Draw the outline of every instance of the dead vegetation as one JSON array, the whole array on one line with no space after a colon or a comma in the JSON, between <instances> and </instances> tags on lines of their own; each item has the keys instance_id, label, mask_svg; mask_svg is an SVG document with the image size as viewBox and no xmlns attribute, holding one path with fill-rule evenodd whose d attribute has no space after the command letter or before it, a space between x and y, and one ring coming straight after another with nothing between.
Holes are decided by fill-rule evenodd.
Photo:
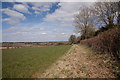
<instances>
[{"instance_id":1,"label":"dead vegetation","mask_svg":"<svg viewBox=\"0 0 120 80\"><path fill-rule=\"evenodd\" d=\"M93 50L97 51L102 54L106 53L112 55L110 56L114 56L112 57L116 59L116 60L120 60L120 28L115 28L111 29L107 31L103 32L97 36L89 39L82 40L80 43L87 46L92 48Z\"/></svg>"}]
</instances>

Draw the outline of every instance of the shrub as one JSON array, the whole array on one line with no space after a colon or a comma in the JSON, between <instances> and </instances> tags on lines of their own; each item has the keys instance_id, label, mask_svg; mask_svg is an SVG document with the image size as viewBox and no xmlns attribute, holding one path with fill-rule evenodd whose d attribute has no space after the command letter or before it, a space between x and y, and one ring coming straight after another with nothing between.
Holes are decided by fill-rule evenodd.
<instances>
[{"instance_id":1,"label":"shrub","mask_svg":"<svg viewBox=\"0 0 120 80\"><path fill-rule=\"evenodd\" d=\"M76 42L74 43L80 43L81 39L81 36L79 36L76 38Z\"/></svg>"},{"instance_id":2,"label":"shrub","mask_svg":"<svg viewBox=\"0 0 120 80\"><path fill-rule=\"evenodd\" d=\"M72 44L76 42L76 36L75 35L71 35L69 39L70 44Z\"/></svg>"},{"instance_id":3,"label":"shrub","mask_svg":"<svg viewBox=\"0 0 120 80\"><path fill-rule=\"evenodd\" d=\"M94 50L99 51L101 53L108 53L112 55L114 57L116 58L114 59L120 60L120 28L119 27L115 27L115 28L107 30L108 31L101 32L98 36L88 39L83 40L79 43L86 45L90 47Z\"/></svg>"}]
</instances>

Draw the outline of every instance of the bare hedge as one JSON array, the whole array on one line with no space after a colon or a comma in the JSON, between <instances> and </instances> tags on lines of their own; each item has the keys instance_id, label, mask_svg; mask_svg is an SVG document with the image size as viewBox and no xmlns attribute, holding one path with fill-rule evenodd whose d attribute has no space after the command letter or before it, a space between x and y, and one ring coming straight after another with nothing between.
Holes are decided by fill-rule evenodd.
<instances>
[{"instance_id":1,"label":"bare hedge","mask_svg":"<svg viewBox=\"0 0 120 80\"><path fill-rule=\"evenodd\" d=\"M118 27L111 29L101 33L97 36L89 39L82 40L80 43L88 46L92 48L92 49L97 51L101 53L105 53L110 54L117 59L120 60L120 28Z\"/></svg>"}]
</instances>

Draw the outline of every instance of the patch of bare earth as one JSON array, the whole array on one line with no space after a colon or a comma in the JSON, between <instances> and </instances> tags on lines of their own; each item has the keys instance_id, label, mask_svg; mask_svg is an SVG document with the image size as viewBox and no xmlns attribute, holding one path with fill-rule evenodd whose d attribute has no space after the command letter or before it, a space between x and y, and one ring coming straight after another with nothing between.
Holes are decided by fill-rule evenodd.
<instances>
[{"instance_id":1,"label":"patch of bare earth","mask_svg":"<svg viewBox=\"0 0 120 80\"><path fill-rule=\"evenodd\" d=\"M77 77L84 78L115 78L114 74L111 73L110 69L106 66L105 65L107 62L108 64L109 58L106 60L102 58L100 58L104 55L97 54L94 52L85 48L84 46L78 45L73 45L70 50L69 50L67 54L66 54L57 61L42 74L39 74L39 72L33 75L35 76L32 77L37 78L79 78Z\"/></svg>"}]
</instances>

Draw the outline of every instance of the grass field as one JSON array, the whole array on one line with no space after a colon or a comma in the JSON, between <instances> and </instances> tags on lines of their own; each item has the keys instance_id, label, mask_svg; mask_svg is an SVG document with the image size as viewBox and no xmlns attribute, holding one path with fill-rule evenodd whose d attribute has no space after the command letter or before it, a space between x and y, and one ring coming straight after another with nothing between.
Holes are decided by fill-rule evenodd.
<instances>
[{"instance_id":1,"label":"grass field","mask_svg":"<svg viewBox=\"0 0 120 80\"><path fill-rule=\"evenodd\" d=\"M46 69L53 63L61 56L67 52L70 48L72 46L68 45L63 45L65 46L56 46L44 47L40 47L26 48L10 49L3 50L2 57L2 68L3 72L2 74L3 78L30 78L33 74L39 70L41 74L42 73L43 73L45 69Z\"/></svg>"}]
</instances>

